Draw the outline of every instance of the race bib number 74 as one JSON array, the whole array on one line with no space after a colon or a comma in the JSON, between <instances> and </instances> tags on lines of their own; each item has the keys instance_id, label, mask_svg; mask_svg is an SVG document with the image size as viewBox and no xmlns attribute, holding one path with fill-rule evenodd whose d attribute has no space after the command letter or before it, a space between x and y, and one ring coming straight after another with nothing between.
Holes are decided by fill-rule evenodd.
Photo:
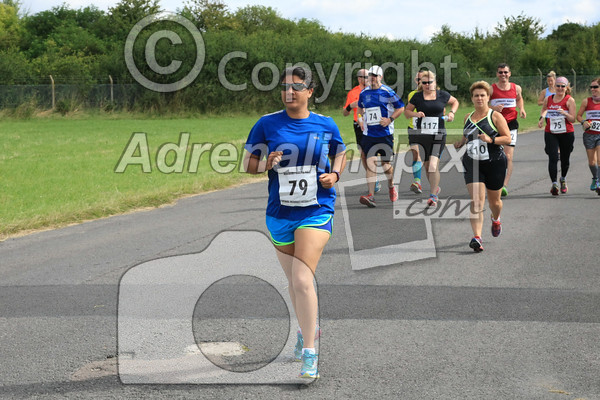
<instances>
[{"instance_id":1,"label":"race bib number 74","mask_svg":"<svg viewBox=\"0 0 600 400\"><path fill-rule=\"evenodd\" d=\"M365 113L364 117L367 124L368 125L379 125L381 121L382 118L381 111L380 107L371 107L365 109Z\"/></svg>"}]
</instances>

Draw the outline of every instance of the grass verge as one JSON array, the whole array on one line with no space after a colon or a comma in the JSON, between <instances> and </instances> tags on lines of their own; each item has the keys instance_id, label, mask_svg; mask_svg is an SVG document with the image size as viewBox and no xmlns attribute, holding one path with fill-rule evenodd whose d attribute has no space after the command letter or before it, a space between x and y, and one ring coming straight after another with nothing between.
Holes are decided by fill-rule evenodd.
<instances>
[{"instance_id":1,"label":"grass verge","mask_svg":"<svg viewBox=\"0 0 600 400\"><path fill-rule=\"evenodd\" d=\"M137 209L160 206L185 196L216 190L263 178L250 176L241 171L242 148L249 131L260 116L252 115L166 117L146 117L128 114L78 113L64 117L51 113L44 113L25 119L5 118L0 126L0 240L32 230L51 228L122 213ZM142 142L147 143L151 172L143 172L141 165L128 165L122 174L115 171L135 132L144 134ZM318 111L335 119L346 143L355 143L351 117L343 117L340 109ZM540 107L533 104L527 104L528 118L520 121L522 132L536 128ZM406 132L408 120L402 116L395 121L397 140L401 150L407 141ZM447 125L450 130L460 134L464 117L471 109L462 105L454 122ZM176 156L182 132L189 133L188 145ZM136 160L141 160L140 145L130 155ZM193 156L194 146L212 150ZM161 148L165 158L161 166ZM177 168L177 160L184 162ZM450 137L448 144L457 138Z\"/></svg>"}]
</instances>

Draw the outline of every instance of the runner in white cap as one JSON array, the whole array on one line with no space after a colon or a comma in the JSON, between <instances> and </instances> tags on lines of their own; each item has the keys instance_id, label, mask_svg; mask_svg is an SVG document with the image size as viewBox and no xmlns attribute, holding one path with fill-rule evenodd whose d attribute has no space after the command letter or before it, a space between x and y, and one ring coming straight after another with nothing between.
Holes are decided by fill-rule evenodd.
<instances>
[{"instance_id":1,"label":"runner in white cap","mask_svg":"<svg viewBox=\"0 0 600 400\"><path fill-rule=\"evenodd\" d=\"M393 182L393 168L392 163L394 152L394 119L401 115L404 109L404 104L400 98L389 86L382 84L383 71L381 67L375 65L368 70L369 78L368 86L360 93L358 104L358 113L363 116L364 124L363 138L361 142L367 161L367 169L366 173L369 193L359 198L360 203L372 208L376 206L374 195L375 189L376 173L378 156L380 157L381 163L388 182L388 192L390 201L395 202L398 198L398 194Z\"/></svg>"}]
</instances>

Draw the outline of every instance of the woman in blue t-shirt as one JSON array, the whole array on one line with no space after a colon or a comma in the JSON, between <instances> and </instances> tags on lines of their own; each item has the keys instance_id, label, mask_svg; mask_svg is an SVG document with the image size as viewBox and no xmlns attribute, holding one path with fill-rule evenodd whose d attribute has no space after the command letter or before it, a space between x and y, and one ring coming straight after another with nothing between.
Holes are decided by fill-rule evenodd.
<instances>
[{"instance_id":1,"label":"woman in blue t-shirt","mask_svg":"<svg viewBox=\"0 0 600 400\"><path fill-rule=\"evenodd\" d=\"M268 186L269 196L266 214L266 223L279 260L289 282L289 292L299 324L298 339L294 353L296 360L302 361L300 377L318 378L317 364L318 356L315 352L314 340L320 336L320 330L317 326L318 303L313 281L316 268L323 250L331 234L336 194L334 186L345 166L345 147L338 128L332 119L309 111L308 102L314 92L314 84L310 70L301 67L287 68L281 76L281 94L285 109L260 118L250 132L245 147L247 151L244 165L248 173L259 174L267 171L269 180Z\"/></svg>"}]
</instances>

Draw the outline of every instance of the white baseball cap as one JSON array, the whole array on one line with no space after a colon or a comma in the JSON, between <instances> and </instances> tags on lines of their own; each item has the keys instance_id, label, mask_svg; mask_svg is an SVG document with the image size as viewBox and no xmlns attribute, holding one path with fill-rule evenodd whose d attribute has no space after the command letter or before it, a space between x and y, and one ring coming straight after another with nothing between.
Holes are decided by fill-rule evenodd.
<instances>
[{"instance_id":1,"label":"white baseball cap","mask_svg":"<svg viewBox=\"0 0 600 400\"><path fill-rule=\"evenodd\" d=\"M373 65L368 71L368 73L374 75L379 76L383 76L383 72L381 67L376 65Z\"/></svg>"}]
</instances>

